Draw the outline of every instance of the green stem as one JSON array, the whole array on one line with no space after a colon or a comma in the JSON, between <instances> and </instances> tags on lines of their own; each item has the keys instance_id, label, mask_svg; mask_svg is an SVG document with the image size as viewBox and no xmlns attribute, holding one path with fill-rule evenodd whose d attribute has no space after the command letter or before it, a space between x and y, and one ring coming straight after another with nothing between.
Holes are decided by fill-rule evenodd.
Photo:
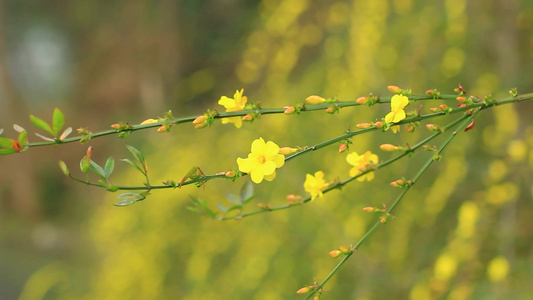
<instances>
[{"instance_id":1,"label":"green stem","mask_svg":"<svg viewBox=\"0 0 533 300\"><path fill-rule=\"evenodd\" d=\"M132 125L132 128L121 130L112 129L94 133L67 138L61 141L51 141L31 143L26 144L29 147L35 147L51 145L56 145L75 142L79 141L85 138L96 138L109 135L118 134L122 132L131 132L146 129L159 127L166 124L173 124L190 123L198 117L198 115L192 116L172 119L148 124L138 125ZM285 110L285 108L259 108L261 109L239 111L235 112L225 112L217 113L214 117L214 119L239 116L244 116L248 114L258 114L262 115L271 114L282 114ZM340 108L344 107L357 106L362 105L352 101L338 101L340 102L327 103L316 105L307 105L300 111L304 112L320 110L324 110L332 105L336 105ZM409 99L413 101L428 100L451 100L456 98L456 95L442 95L438 98L432 98L426 95L410 95ZM515 98L523 97L526 100L533 97L533 93L521 95ZM376 103L379 104L390 103L390 97L386 99L381 99ZM441 113L431 114L434 115L441 115Z\"/></svg>"}]
</instances>

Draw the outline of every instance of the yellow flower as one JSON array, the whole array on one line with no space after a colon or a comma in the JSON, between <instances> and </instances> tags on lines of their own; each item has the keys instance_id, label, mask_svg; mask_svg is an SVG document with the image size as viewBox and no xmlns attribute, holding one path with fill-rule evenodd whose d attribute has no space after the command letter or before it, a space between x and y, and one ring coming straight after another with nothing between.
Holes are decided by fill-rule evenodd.
<instances>
[{"instance_id":1,"label":"yellow flower","mask_svg":"<svg viewBox=\"0 0 533 300\"><path fill-rule=\"evenodd\" d=\"M265 142L262 137L253 141L251 147L251 152L246 159L238 158L237 161L240 171L250 174L251 178L254 183L260 183L264 179L270 181L274 179L276 175L275 170L283 166L285 161L285 156L278 153L280 149L278 145L271 141Z\"/></svg>"},{"instance_id":2,"label":"yellow flower","mask_svg":"<svg viewBox=\"0 0 533 300\"><path fill-rule=\"evenodd\" d=\"M217 104L222 105L226 108L226 112L233 112L240 111L244 110L247 100L247 96L243 96L243 88L239 91L237 90L234 95L234 98L230 98L223 95L219 100ZM222 124L230 123L234 123L236 128L240 128L242 125L242 121L241 117L231 117L227 118L222 118Z\"/></svg>"},{"instance_id":3,"label":"yellow flower","mask_svg":"<svg viewBox=\"0 0 533 300\"><path fill-rule=\"evenodd\" d=\"M322 171L317 171L314 176L310 174L306 174L306 179L304 183L304 188L306 192L310 193L312 197L311 200L313 200L317 197L323 197L323 195L322 190L328 186L328 184L324 181L323 176L324 178L324 172Z\"/></svg>"},{"instance_id":4,"label":"yellow flower","mask_svg":"<svg viewBox=\"0 0 533 300\"><path fill-rule=\"evenodd\" d=\"M404 110L403 109L409 102L408 97L407 97L403 95L397 95L399 94L395 95L391 98L391 112L386 115L385 118L385 122L390 123L396 123L406 118L406 114Z\"/></svg>"},{"instance_id":5,"label":"yellow flower","mask_svg":"<svg viewBox=\"0 0 533 300\"><path fill-rule=\"evenodd\" d=\"M348 154L346 158L347 162L354 167L349 171L349 175L353 177L358 175L367 170L368 167L374 164L377 164L379 160L377 155L372 153L371 151L366 151L363 155L359 155L355 152ZM357 178L358 181L362 181L366 179L367 181L371 181L374 177L374 172L369 172L364 175Z\"/></svg>"}]
</instances>

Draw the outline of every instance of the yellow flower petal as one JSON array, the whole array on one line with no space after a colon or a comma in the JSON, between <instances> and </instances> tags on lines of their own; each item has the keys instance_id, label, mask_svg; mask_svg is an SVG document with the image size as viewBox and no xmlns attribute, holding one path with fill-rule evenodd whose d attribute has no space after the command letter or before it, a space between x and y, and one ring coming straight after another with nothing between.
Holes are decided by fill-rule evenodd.
<instances>
[{"instance_id":1,"label":"yellow flower petal","mask_svg":"<svg viewBox=\"0 0 533 300\"><path fill-rule=\"evenodd\" d=\"M407 96L396 94L398 95L394 95L391 99L391 111L394 111L403 109L409 102L408 97L405 97Z\"/></svg>"}]
</instances>

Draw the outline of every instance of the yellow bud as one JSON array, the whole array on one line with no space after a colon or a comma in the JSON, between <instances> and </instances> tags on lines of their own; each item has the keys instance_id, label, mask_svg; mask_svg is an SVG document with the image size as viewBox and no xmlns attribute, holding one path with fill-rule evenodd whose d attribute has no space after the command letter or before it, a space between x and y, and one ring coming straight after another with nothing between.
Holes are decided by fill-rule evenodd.
<instances>
[{"instance_id":1,"label":"yellow bud","mask_svg":"<svg viewBox=\"0 0 533 300\"><path fill-rule=\"evenodd\" d=\"M365 104L370 100L366 97L360 97L356 99L355 102L359 104Z\"/></svg>"},{"instance_id":2,"label":"yellow bud","mask_svg":"<svg viewBox=\"0 0 533 300\"><path fill-rule=\"evenodd\" d=\"M167 130L167 126L165 125L160 126L157 130L157 132L166 132Z\"/></svg>"},{"instance_id":3,"label":"yellow bud","mask_svg":"<svg viewBox=\"0 0 533 300\"><path fill-rule=\"evenodd\" d=\"M312 290L311 287L307 286L305 287L303 287L299 289L296 293L299 294L304 294L308 293Z\"/></svg>"},{"instance_id":4,"label":"yellow bud","mask_svg":"<svg viewBox=\"0 0 533 300\"><path fill-rule=\"evenodd\" d=\"M399 149L399 147L391 144L384 144L380 145L380 147L381 150L390 152L395 151Z\"/></svg>"},{"instance_id":5,"label":"yellow bud","mask_svg":"<svg viewBox=\"0 0 533 300\"><path fill-rule=\"evenodd\" d=\"M466 100L467 99L463 96L460 96L456 97L456 100L461 103L465 102Z\"/></svg>"},{"instance_id":6,"label":"yellow bud","mask_svg":"<svg viewBox=\"0 0 533 300\"><path fill-rule=\"evenodd\" d=\"M445 111L448 110L448 106L445 104L441 104L440 106L439 104L439 108L441 111Z\"/></svg>"},{"instance_id":7,"label":"yellow bud","mask_svg":"<svg viewBox=\"0 0 533 300\"><path fill-rule=\"evenodd\" d=\"M192 123L196 125L198 124L202 124L205 123L206 119L206 116L205 115L201 115L194 119Z\"/></svg>"},{"instance_id":8,"label":"yellow bud","mask_svg":"<svg viewBox=\"0 0 533 300\"><path fill-rule=\"evenodd\" d=\"M141 122L140 125L155 123L158 121L154 119L149 118L151 119L147 119Z\"/></svg>"},{"instance_id":9,"label":"yellow bud","mask_svg":"<svg viewBox=\"0 0 533 300\"><path fill-rule=\"evenodd\" d=\"M333 113L335 109L333 106L329 106L331 107L328 107L325 111L328 113Z\"/></svg>"},{"instance_id":10,"label":"yellow bud","mask_svg":"<svg viewBox=\"0 0 533 300\"><path fill-rule=\"evenodd\" d=\"M383 122L379 121L377 122L376 122L373 124L376 128L381 129L383 126Z\"/></svg>"},{"instance_id":11,"label":"yellow bud","mask_svg":"<svg viewBox=\"0 0 533 300\"><path fill-rule=\"evenodd\" d=\"M428 109L432 112L439 112L440 111L439 108L435 107L432 107Z\"/></svg>"},{"instance_id":12,"label":"yellow bud","mask_svg":"<svg viewBox=\"0 0 533 300\"><path fill-rule=\"evenodd\" d=\"M400 88L400 87L392 85L388 86L387 87L387 88L390 92L395 93L400 93L404 90Z\"/></svg>"},{"instance_id":13,"label":"yellow bud","mask_svg":"<svg viewBox=\"0 0 533 300\"><path fill-rule=\"evenodd\" d=\"M360 123L354 126L358 127L356 128L364 129L372 127L372 124L368 123Z\"/></svg>"},{"instance_id":14,"label":"yellow bud","mask_svg":"<svg viewBox=\"0 0 533 300\"><path fill-rule=\"evenodd\" d=\"M320 96L314 95L308 97L304 100L310 104L317 105L315 104L320 104L326 102L326 99Z\"/></svg>"},{"instance_id":15,"label":"yellow bud","mask_svg":"<svg viewBox=\"0 0 533 300\"><path fill-rule=\"evenodd\" d=\"M287 147L283 147L279 149L278 153L284 155L289 155L298 152L298 149L296 148Z\"/></svg>"},{"instance_id":16,"label":"yellow bud","mask_svg":"<svg viewBox=\"0 0 533 300\"><path fill-rule=\"evenodd\" d=\"M205 123L200 123L195 125L196 130L197 129L201 129L207 127L208 123L207 125L207 122L203 122Z\"/></svg>"},{"instance_id":17,"label":"yellow bud","mask_svg":"<svg viewBox=\"0 0 533 300\"><path fill-rule=\"evenodd\" d=\"M353 252L347 247L342 245L338 247L340 248L339 249L341 253L347 254Z\"/></svg>"},{"instance_id":18,"label":"yellow bud","mask_svg":"<svg viewBox=\"0 0 533 300\"><path fill-rule=\"evenodd\" d=\"M383 217L380 219L380 223L383 224L387 223L388 219L387 217Z\"/></svg>"},{"instance_id":19,"label":"yellow bud","mask_svg":"<svg viewBox=\"0 0 533 300\"><path fill-rule=\"evenodd\" d=\"M295 107L291 106L284 106L285 109L284 114L285 114L289 115L294 113L295 111Z\"/></svg>"},{"instance_id":20,"label":"yellow bud","mask_svg":"<svg viewBox=\"0 0 533 300\"><path fill-rule=\"evenodd\" d=\"M115 129L120 129L120 124L114 123L116 124L112 124L111 127Z\"/></svg>"},{"instance_id":21,"label":"yellow bud","mask_svg":"<svg viewBox=\"0 0 533 300\"><path fill-rule=\"evenodd\" d=\"M219 172L215 173L215 175L224 175L227 173L224 171Z\"/></svg>"},{"instance_id":22,"label":"yellow bud","mask_svg":"<svg viewBox=\"0 0 533 300\"><path fill-rule=\"evenodd\" d=\"M235 176L235 172L231 171L227 171L229 172L225 172L224 175L229 178L231 178Z\"/></svg>"},{"instance_id":23,"label":"yellow bud","mask_svg":"<svg viewBox=\"0 0 533 300\"><path fill-rule=\"evenodd\" d=\"M328 255L334 258L336 258L340 256L341 255L341 251L339 250L333 250L329 252Z\"/></svg>"}]
</instances>

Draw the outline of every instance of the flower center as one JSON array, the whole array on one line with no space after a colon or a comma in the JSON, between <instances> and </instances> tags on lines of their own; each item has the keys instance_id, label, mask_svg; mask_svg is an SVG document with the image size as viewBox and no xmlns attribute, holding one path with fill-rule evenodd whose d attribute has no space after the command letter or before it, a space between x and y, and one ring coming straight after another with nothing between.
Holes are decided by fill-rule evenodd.
<instances>
[{"instance_id":1,"label":"flower center","mask_svg":"<svg viewBox=\"0 0 533 300\"><path fill-rule=\"evenodd\" d=\"M264 155L260 155L258 158L259 162L261 163L259 164L264 164L266 160L266 159Z\"/></svg>"}]
</instances>

